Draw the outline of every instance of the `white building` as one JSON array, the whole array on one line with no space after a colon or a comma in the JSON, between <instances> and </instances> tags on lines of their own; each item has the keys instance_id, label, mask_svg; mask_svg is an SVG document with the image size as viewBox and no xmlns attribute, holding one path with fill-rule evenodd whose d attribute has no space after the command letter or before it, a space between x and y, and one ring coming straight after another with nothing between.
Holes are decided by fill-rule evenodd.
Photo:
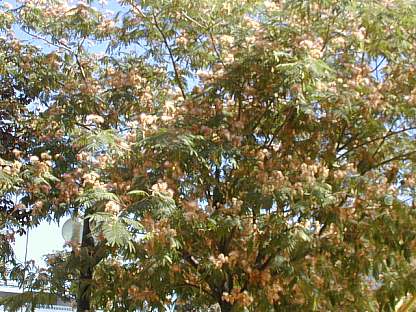
<instances>
[{"instance_id":1,"label":"white building","mask_svg":"<svg viewBox=\"0 0 416 312\"><path fill-rule=\"evenodd\" d=\"M64 311L71 312L75 312L75 308L74 310L69 303L61 302L58 301L55 305L41 306L38 307L34 310L37 312L59 312L57 311L64 312ZM22 290L15 285L11 284L8 284L0 283L0 298L14 295L18 294L22 292ZM8 312L3 309L3 308L4 307L0 307L0 312ZM22 312L26 311L23 307Z\"/></svg>"}]
</instances>

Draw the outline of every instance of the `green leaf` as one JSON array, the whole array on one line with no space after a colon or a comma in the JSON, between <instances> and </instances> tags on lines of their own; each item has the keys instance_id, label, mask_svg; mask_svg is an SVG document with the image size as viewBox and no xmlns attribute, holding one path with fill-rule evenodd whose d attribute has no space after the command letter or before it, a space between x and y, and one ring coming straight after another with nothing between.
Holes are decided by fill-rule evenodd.
<instances>
[{"instance_id":1,"label":"green leaf","mask_svg":"<svg viewBox=\"0 0 416 312\"><path fill-rule=\"evenodd\" d=\"M94 189L90 189L86 191L83 192L77 199L77 203L82 206L86 208L89 208L93 206L99 202L106 201L111 201L120 202L120 201L117 195L113 193L107 191L103 189L96 188Z\"/></svg>"}]
</instances>

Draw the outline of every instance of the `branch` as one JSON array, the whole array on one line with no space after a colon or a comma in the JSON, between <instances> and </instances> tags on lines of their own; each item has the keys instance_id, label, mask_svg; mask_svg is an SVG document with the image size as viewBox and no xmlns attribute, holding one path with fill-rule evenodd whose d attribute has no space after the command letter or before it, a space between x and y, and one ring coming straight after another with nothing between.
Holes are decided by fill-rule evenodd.
<instances>
[{"instance_id":1,"label":"branch","mask_svg":"<svg viewBox=\"0 0 416 312\"><path fill-rule=\"evenodd\" d=\"M212 297L216 299L218 299L217 297L221 298L222 291L216 291L217 287L216 287L214 282L213 281L205 280L210 277L206 275L206 270L202 269L199 267L199 263L188 251L184 250L183 249L182 255L184 260L188 262L195 269L197 273L203 276L203 278L202 276L203 281L207 283L211 291L211 292L201 288L201 286L195 285L188 283L184 283L186 284L182 286L188 286L197 288Z\"/></svg>"},{"instance_id":2,"label":"branch","mask_svg":"<svg viewBox=\"0 0 416 312\"><path fill-rule=\"evenodd\" d=\"M347 128L347 124L346 122L342 128L341 132L338 137L336 144L335 151L338 151L339 150L339 146L341 142L341 140L344 135Z\"/></svg>"},{"instance_id":3,"label":"branch","mask_svg":"<svg viewBox=\"0 0 416 312\"><path fill-rule=\"evenodd\" d=\"M378 152L388 137L391 136L392 133L397 134L395 133L400 133L405 131L414 129L414 127L406 128L408 129L404 128L403 129L396 132L393 132L394 125L396 120L392 123L392 124L388 132L382 139L382 141L378 146L374 152L372 156L374 157Z\"/></svg>"},{"instance_id":4,"label":"branch","mask_svg":"<svg viewBox=\"0 0 416 312\"><path fill-rule=\"evenodd\" d=\"M252 121L250 121L250 124L253 124L253 126L251 128L251 132L255 131L255 130L260 124L262 120L266 115L269 111L270 105L274 104L273 103L273 101L267 101L267 102L266 106L264 110L255 122L256 117L255 119L254 117ZM254 124L252 123L254 122Z\"/></svg>"},{"instance_id":5,"label":"branch","mask_svg":"<svg viewBox=\"0 0 416 312\"><path fill-rule=\"evenodd\" d=\"M75 124L89 131L93 131L94 130L89 127L88 126L88 125L78 122L75 122Z\"/></svg>"},{"instance_id":6,"label":"branch","mask_svg":"<svg viewBox=\"0 0 416 312\"><path fill-rule=\"evenodd\" d=\"M386 135L379 137L374 138L369 141L364 142L360 144L356 145L352 148L341 155L337 157L337 161L343 157L348 154L352 151L360 147L365 146L371 143L375 142L379 140L383 140L374 153L373 156L376 154L381 146L388 137L398 134L408 131L412 130L416 130L416 127L407 127L409 128L404 128L400 130L396 131L389 131ZM344 144L339 150L340 150L347 146L352 140L350 140L349 143Z\"/></svg>"},{"instance_id":7,"label":"branch","mask_svg":"<svg viewBox=\"0 0 416 312\"><path fill-rule=\"evenodd\" d=\"M143 18L147 18L147 17L144 13L142 9L139 7L133 2L134 3L129 3L132 5L133 9L133 12L134 10L136 14L137 13L143 17Z\"/></svg>"},{"instance_id":8,"label":"branch","mask_svg":"<svg viewBox=\"0 0 416 312\"><path fill-rule=\"evenodd\" d=\"M224 238L224 239L219 241L218 247L219 251L225 255L228 255L231 241L234 235L236 230L236 226L234 226L231 230L229 236L225 237Z\"/></svg>"},{"instance_id":9,"label":"branch","mask_svg":"<svg viewBox=\"0 0 416 312\"><path fill-rule=\"evenodd\" d=\"M325 52L324 51L327 45L331 38L330 37L330 32L333 27L334 24L336 20L340 14L342 12L338 11L333 17L330 24L327 25L327 28L324 42L321 49L321 52Z\"/></svg>"},{"instance_id":10,"label":"branch","mask_svg":"<svg viewBox=\"0 0 416 312\"><path fill-rule=\"evenodd\" d=\"M74 52L68 47L69 46L63 44L59 44L59 45L47 39L36 34L34 34L28 31L23 28L21 30L25 33L33 38L40 40L50 45L54 46L58 48L62 48L72 53Z\"/></svg>"},{"instance_id":11,"label":"branch","mask_svg":"<svg viewBox=\"0 0 416 312\"><path fill-rule=\"evenodd\" d=\"M219 299L218 298L210 292L205 289L199 285L192 284L188 282L184 282L183 284L177 284L173 286L178 287L189 287L197 289L200 291L201 291L215 300ZM211 289L211 291L215 293L215 291L212 291Z\"/></svg>"},{"instance_id":12,"label":"branch","mask_svg":"<svg viewBox=\"0 0 416 312\"><path fill-rule=\"evenodd\" d=\"M154 25L162 37L164 43L168 51L171 62L174 69L175 74L175 78L179 87L181 91L181 93L184 99L186 99L186 95L184 87L180 78L178 67L174 57L173 52L164 33L160 27L155 15L153 13L153 17Z\"/></svg>"},{"instance_id":13,"label":"branch","mask_svg":"<svg viewBox=\"0 0 416 312\"><path fill-rule=\"evenodd\" d=\"M270 142L268 142L267 147L269 149L276 137L287 123L293 116L295 110L295 106L291 106L293 107L290 107L285 119L281 125L276 129L272 135Z\"/></svg>"},{"instance_id":14,"label":"branch","mask_svg":"<svg viewBox=\"0 0 416 312\"><path fill-rule=\"evenodd\" d=\"M411 151L407 153L400 155L398 155L389 159L383 161L375 165L368 169L373 169L384 165L388 163L396 160L405 159L407 157L413 155L411 154L416 154L416 149L415 151Z\"/></svg>"},{"instance_id":15,"label":"branch","mask_svg":"<svg viewBox=\"0 0 416 312\"><path fill-rule=\"evenodd\" d=\"M386 58L384 55L379 63L378 64L376 60L375 63L376 61L376 65L375 68L369 73L373 73L375 70L376 72L380 69L379 68L383 63L386 59Z\"/></svg>"},{"instance_id":16,"label":"branch","mask_svg":"<svg viewBox=\"0 0 416 312\"><path fill-rule=\"evenodd\" d=\"M185 11L181 11L181 14L188 20L194 23L198 26L204 29L208 28L197 21L193 18L188 15L187 14Z\"/></svg>"},{"instance_id":17,"label":"branch","mask_svg":"<svg viewBox=\"0 0 416 312\"><path fill-rule=\"evenodd\" d=\"M193 268L197 269L198 272L199 261L192 256L188 251L184 250L183 249L182 255L183 259L190 263Z\"/></svg>"},{"instance_id":18,"label":"branch","mask_svg":"<svg viewBox=\"0 0 416 312\"><path fill-rule=\"evenodd\" d=\"M218 59L225 68L225 65L221 57L221 55L217 48L216 43L215 45L215 41L211 32L209 30L209 36L212 47Z\"/></svg>"},{"instance_id":19,"label":"branch","mask_svg":"<svg viewBox=\"0 0 416 312\"><path fill-rule=\"evenodd\" d=\"M82 77L85 82L87 82L87 80L84 69L81 62L79 58L79 54L80 56L82 46L85 40L85 36L80 43L78 43L77 49L77 53L73 53L75 57L77 64L81 72Z\"/></svg>"},{"instance_id":20,"label":"branch","mask_svg":"<svg viewBox=\"0 0 416 312\"><path fill-rule=\"evenodd\" d=\"M283 251L283 248L279 247L269 253L269 256L265 259L263 263L260 262L268 255L262 254L261 250L267 250L267 248L260 249L261 246L259 246L258 255L257 253L256 262L256 268L260 270L261 271L265 270L269 265L271 261L272 260L281 252ZM279 233L277 238L279 238L291 230L292 229L288 227L283 230L283 231Z\"/></svg>"},{"instance_id":21,"label":"branch","mask_svg":"<svg viewBox=\"0 0 416 312\"><path fill-rule=\"evenodd\" d=\"M79 59L79 58L78 54L75 54L75 57L76 61L81 73L81 75L84 81L87 82L87 78L86 77L85 72L81 63Z\"/></svg>"},{"instance_id":22,"label":"branch","mask_svg":"<svg viewBox=\"0 0 416 312\"><path fill-rule=\"evenodd\" d=\"M181 11L182 15L189 21L195 24L208 32L209 38L213 49L218 59L224 67L225 65L217 48L216 44L209 26L202 25L201 23L197 21L193 18L188 15L187 14L185 11Z\"/></svg>"},{"instance_id":23,"label":"branch","mask_svg":"<svg viewBox=\"0 0 416 312\"><path fill-rule=\"evenodd\" d=\"M55 47L66 50L67 51L75 57L75 60L79 69L81 73L82 78L87 84L87 79L84 68L83 67L79 57L80 46L81 46L85 39L84 37L82 41L78 47L78 53L74 52L69 46L62 43L57 44L47 39L36 34L34 34L24 29L22 29L22 31L33 38L43 41L48 44ZM105 102L97 93L96 97L101 103L105 103ZM94 111L98 112L96 109Z\"/></svg>"}]
</instances>

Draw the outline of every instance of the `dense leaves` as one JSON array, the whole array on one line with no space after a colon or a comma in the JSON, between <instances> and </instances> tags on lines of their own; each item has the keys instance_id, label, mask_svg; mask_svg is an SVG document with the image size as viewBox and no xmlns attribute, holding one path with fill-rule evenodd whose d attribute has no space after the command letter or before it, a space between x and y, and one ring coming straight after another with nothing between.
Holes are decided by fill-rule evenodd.
<instances>
[{"instance_id":1,"label":"dense leaves","mask_svg":"<svg viewBox=\"0 0 416 312\"><path fill-rule=\"evenodd\" d=\"M0 10L0 29L4 35L0 49L0 80L4 87L0 99L1 158L0 189L2 196L3 257L2 272L6 277L13 262L9 244L16 229L69 215L85 220L82 243L72 242L66 252L48 256L48 268L30 268L30 278L23 281L29 288L66 297L77 297L79 310L104 309L110 311L159 310L284 311L391 311L416 292L414 259L416 226L414 203L416 146L416 82L414 77L416 58L416 6L410 1L211 1L129 0L103 5L92 1L68 5L66 1L28 0L15 7L5 3ZM11 310L17 307L5 301Z\"/></svg>"}]
</instances>

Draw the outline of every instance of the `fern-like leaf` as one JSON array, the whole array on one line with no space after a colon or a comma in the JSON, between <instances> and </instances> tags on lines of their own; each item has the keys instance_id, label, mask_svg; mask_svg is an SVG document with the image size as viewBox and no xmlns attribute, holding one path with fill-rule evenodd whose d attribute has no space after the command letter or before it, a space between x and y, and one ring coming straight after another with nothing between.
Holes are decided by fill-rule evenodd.
<instances>
[{"instance_id":1,"label":"fern-like leaf","mask_svg":"<svg viewBox=\"0 0 416 312\"><path fill-rule=\"evenodd\" d=\"M119 202L119 199L117 195L113 193L107 191L103 189L91 189L84 192L83 193L83 194L78 197L77 201L79 204L87 209L93 206L97 203L103 201L112 201Z\"/></svg>"}]
</instances>

